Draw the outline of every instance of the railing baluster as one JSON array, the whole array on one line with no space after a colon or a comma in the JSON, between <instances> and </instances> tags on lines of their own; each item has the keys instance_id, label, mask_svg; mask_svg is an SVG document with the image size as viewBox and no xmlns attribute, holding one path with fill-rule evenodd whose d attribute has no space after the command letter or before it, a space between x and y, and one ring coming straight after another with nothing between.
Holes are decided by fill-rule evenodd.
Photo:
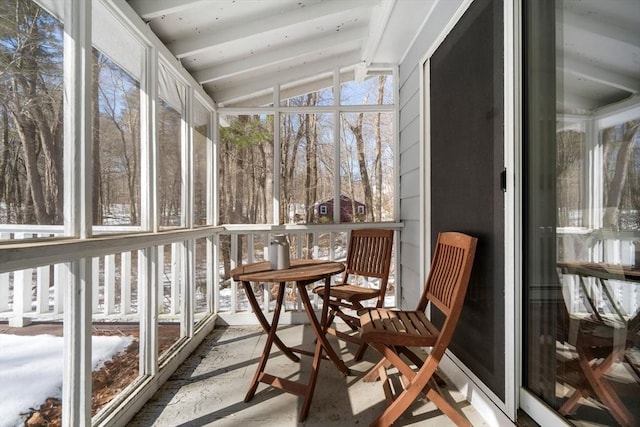
<instances>
[{"instance_id":1,"label":"railing baluster","mask_svg":"<svg viewBox=\"0 0 640 427\"><path fill-rule=\"evenodd\" d=\"M222 283L220 279L220 266L218 261L221 252L220 247L220 236L219 234L212 237L213 242L213 246L212 263L214 271L213 278L213 309L214 313L221 311L221 296L220 292Z\"/></svg>"},{"instance_id":2,"label":"railing baluster","mask_svg":"<svg viewBox=\"0 0 640 427\"><path fill-rule=\"evenodd\" d=\"M37 275L36 307L36 311L38 314L45 313L49 312L49 298L50 276L50 266L37 267Z\"/></svg>"},{"instance_id":3,"label":"railing baluster","mask_svg":"<svg viewBox=\"0 0 640 427\"><path fill-rule=\"evenodd\" d=\"M66 265L62 264L55 264L54 267L54 284L55 282L53 299L54 305L54 313L59 314L63 313L64 308L65 286L67 282L67 270Z\"/></svg>"},{"instance_id":4,"label":"railing baluster","mask_svg":"<svg viewBox=\"0 0 640 427\"><path fill-rule=\"evenodd\" d=\"M180 313L180 308L179 293L181 281L181 273L180 268L181 258L180 243L172 243L171 246L171 302L170 313L173 315Z\"/></svg>"},{"instance_id":5,"label":"railing baluster","mask_svg":"<svg viewBox=\"0 0 640 427\"><path fill-rule=\"evenodd\" d=\"M238 305L238 288L237 284L235 280L230 280L231 285L230 306L231 313L235 314L238 309L237 303ZM231 270L237 266L236 260L238 259L238 235L234 233L231 237L231 258L230 262L231 264Z\"/></svg>"},{"instance_id":6,"label":"railing baluster","mask_svg":"<svg viewBox=\"0 0 640 427\"><path fill-rule=\"evenodd\" d=\"M14 286L13 311L16 317L21 316L26 313L31 312L31 288L33 279L32 278L33 269L25 269L14 272Z\"/></svg>"},{"instance_id":7,"label":"railing baluster","mask_svg":"<svg viewBox=\"0 0 640 427\"><path fill-rule=\"evenodd\" d=\"M99 313L99 297L100 279L99 281L100 273L100 260L98 257L92 258L92 313Z\"/></svg>"},{"instance_id":8,"label":"railing baluster","mask_svg":"<svg viewBox=\"0 0 640 427\"><path fill-rule=\"evenodd\" d=\"M158 290L158 313L160 314L164 313L164 290L165 274L164 265L165 245L159 245L157 251L158 257L157 255L158 263L157 268L158 284L157 282Z\"/></svg>"},{"instance_id":9,"label":"railing baluster","mask_svg":"<svg viewBox=\"0 0 640 427\"><path fill-rule=\"evenodd\" d=\"M31 307L32 303L32 284L33 280L32 275L33 269L25 269L14 272L13 293L13 312L14 316L10 323L13 326L23 326L26 324L24 315L32 311ZM31 237L31 233L15 233L15 239L22 239Z\"/></svg>"},{"instance_id":10,"label":"railing baluster","mask_svg":"<svg viewBox=\"0 0 640 427\"><path fill-rule=\"evenodd\" d=\"M9 311L9 298L10 292L9 294L10 274L12 273L0 273L0 312Z\"/></svg>"},{"instance_id":11,"label":"railing baluster","mask_svg":"<svg viewBox=\"0 0 640 427\"><path fill-rule=\"evenodd\" d=\"M109 315L115 313L115 254L111 254L104 257L104 274L103 297L104 297L103 304L103 315Z\"/></svg>"},{"instance_id":12,"label":"railing baluster","mask_svg":"<svg viewBox=\"0 0 640 427\"><path fill-rule=\"evenodd\" d=\"M9 295L10 273L0 273L0 312L9 311ZM7 240L11 238L11 233L0 233L0 240Z\"/></svg>"},{"instance_id":13,"label":"railing baluster","mask_svg":"<svg viewBox=\"0 0 640 427\"><path fill-rule=\"evenodd\" d=\"M250 233L247 236L247 249L248 263L251 263L255 261L254 242L254 234Z\"/></svg>"},{"instance_id":14,"label":"railing baluster","mask_svg":"<svg viewBox=\"0 0 640 427\"><path fill-rule=\"evenodd\" d=\"M121 296L120 313L123 315L131 313L131 302L132 298L131 293L132 288L131 283L131 267L132 257L131 252L121 253L121 273L120 278Z\"/></svg>"}]
</instances>

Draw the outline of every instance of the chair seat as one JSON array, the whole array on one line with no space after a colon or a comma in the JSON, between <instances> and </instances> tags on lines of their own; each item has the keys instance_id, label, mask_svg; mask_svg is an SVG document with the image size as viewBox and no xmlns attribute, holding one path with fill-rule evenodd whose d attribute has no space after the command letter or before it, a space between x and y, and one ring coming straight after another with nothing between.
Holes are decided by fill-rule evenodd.
<instances>
[{"instance_id":1,"label":"chair seat","mask_svg":"<svg viewBox=\"0 0 640 427\"><path fill-rule=\"evenodd\" d=\"M361 337L365 342L373 343L380 342L390 345L405 346L422 346L429 347L433 346L439 336L440 332L428 319L423 311L401 311L377 308L360 311Z\"/></svg>"},{"instance_id":2,"label":"chair seat","mask_svg":"<svg viewBox=\"0 0 640 427\"><path fill-rule=\"evenodd\" d=\"M339 284L331 287L330 292L330 296L339 300L346 300L351 302L377 298L380 291L374 288L365 288L361 286L346 284ZM319 287L314 289L314 292L320 296L324 296L324 287Z\"/></svg>"}]
</instances>

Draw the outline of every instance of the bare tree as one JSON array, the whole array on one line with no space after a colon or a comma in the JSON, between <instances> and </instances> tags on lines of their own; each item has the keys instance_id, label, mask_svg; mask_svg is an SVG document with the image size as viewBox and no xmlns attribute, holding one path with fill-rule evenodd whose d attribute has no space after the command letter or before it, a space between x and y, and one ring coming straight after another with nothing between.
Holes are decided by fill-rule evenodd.
<instances>
[{"instance_id":1,"label":"bare tree","mask_svg":"<svg viewBox=\"0 0 640 427\"><path fill-rule=\"evenodd\" d=\"M0 72L5 109L10 113L12 124L5 123L5 127L11 126L21 143L22 152L20 156L24 165L26 179L23 185L28 192L20 204L22 212L18 219L23 222L35 221L40 224L61 224L63 219L62 156L63 141L62 136L63 109L62 96L62 48L61 25L32 2L10 1L1 5L0 15L5 18L0 23Z\"/></svg>"},{"instance_id":2,"label":"bare tree","mask_svg":"<svg viewBox=\"0 0 640 427\"><path fill-rule=\"evenodd\" d=\"M382 160L382 144L381 121L382 112L377 112L374 117L375 147L374 170L376 186L375 208L375 218L382 219L382 193L383 183ZM383 104L385 89L387 75L382 75L378 77L378 88L377 99L378 105Z\"/></svg>"},{"instance_id":3,"label":"bare tree","mask_svg":"<svg viewBox=\"0 0 640 427\"><path fill-rule=\"evenodd\" d=\"M101 68L100 54L95 48L92 51L92 98L93 102L92 119L92 133L93 145L92 156L93 166L92 195L92 210L93 220L92 225L102 224L103 220L103 203L102 180L101 181L102 174L100 150L100 116L99 93L100 72Z\"/></svg>"},{"instance_id":4,"label":"bare tree","mask_svg":"<svg viewBox=\"0 0 640 427\"><path fill-rule=\"evenodd\" d=\"M373 194L366 160L365 143L363 128L364 113L358 113L355 124L348 123L350 129L355 139L359 170L361 180L365 198L366 212L366 217L367 221L375 221L373 209Z\"/></svg>"}]
</instances>

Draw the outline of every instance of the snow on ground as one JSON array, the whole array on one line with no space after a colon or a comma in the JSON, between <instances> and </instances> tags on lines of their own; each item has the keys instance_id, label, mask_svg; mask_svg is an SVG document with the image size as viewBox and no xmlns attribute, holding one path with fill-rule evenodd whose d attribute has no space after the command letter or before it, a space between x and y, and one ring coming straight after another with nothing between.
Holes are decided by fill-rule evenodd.
<instances>
[{"instance_id":1,"label":"snow on ground","mask_svg":"<svg viewBox=\"0 0 640 427\"><path fill-rule=\"evenodd\" d=\"M63 338L49 335L23 336L0 334L0 427L12 427L24 424L24 419L31 408L39 408L48 397L62 398ZM127 348L132 341L132 337L107 336L92 336L92 369L97 370L107 361Z\"/></svg>"}]
</instances>

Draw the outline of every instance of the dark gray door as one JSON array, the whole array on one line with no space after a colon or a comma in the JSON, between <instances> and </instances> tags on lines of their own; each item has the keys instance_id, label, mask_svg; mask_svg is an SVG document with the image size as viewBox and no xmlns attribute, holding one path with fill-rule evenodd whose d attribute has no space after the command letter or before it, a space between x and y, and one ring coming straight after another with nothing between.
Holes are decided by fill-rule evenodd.
<instances>
[{"instance_id":1,"label":"dark gray door","mask_svg":"<svg viewBox=\"0 0 640 427\"><path fill-rule=\"evenodd\" d=\"M430 59L431 162L431 230L433 238L432 247L439 231L461 231L479 238L473 271L461 318L450 349L469 368L504 401L505 388L505 327L504 318L504 197L502 175L504 169L503 152L503 10L502 0L477 0L473 4Z\"/></svg>"}]
</instances>

